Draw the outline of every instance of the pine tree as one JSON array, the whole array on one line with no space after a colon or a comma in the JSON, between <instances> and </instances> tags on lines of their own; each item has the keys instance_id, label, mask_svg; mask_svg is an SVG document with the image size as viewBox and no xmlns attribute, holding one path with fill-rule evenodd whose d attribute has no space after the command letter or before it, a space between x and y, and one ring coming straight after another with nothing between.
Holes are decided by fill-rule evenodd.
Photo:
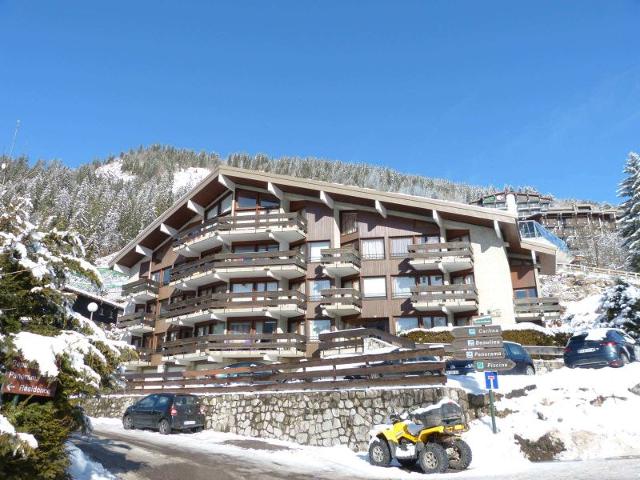
<instances>
[{"instance_id":1,"label":"pine tree","mask_svg":"<svg viewBox=\"0 0 640 480\"><path fill-rule=\"evenodd\" d=\"M620 185L618 196L626 199L622 205L623 215L620 220L621 232L624 239L623 245L629 249L628 261L631 268L636 271L640 271L640 155L632 152L629 155L623 172L627 175Z\"/></svg>"}]
</instances>

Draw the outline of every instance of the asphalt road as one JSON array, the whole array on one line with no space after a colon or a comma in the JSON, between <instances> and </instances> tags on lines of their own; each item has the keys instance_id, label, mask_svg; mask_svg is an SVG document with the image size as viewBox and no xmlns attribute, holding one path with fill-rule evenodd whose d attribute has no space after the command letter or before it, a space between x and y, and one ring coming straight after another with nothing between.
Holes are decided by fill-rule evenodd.
<instances>
[{"instance_id":1,"label":"asphalt road","mask_svg":"<svg viewBox=\"0 0 640 480\"><path fill-rule=\"evenodd\" d=\"M74 438L73 442L91 458L101 463L121 480L223 480L252 478L269 480L274 479L301 480L315 479L356 480L368 478L351 473L342 475L339 468L333 469L328 465L327 471L320 471L299 465L293 466L277 460L265 461L265 455L252 456L249 449L237 455L206 452L196 449L191 445L181 445L180 436L175 436L175 442L167 443L166 438L159 438L159 434L147 435L141 438L123 430L118 432L97 428L91 436ZM528 471L501 475L474 475L473 471L446 474L437 478L475 480L491 478L501 480L605 480L609 479L626 480L640 480L640 457L575 462L534 463ZM228 442L241 447L266 451L286 448L259 441L236 440ZM389 477L397 478L403 474L397 469L391 468ZM423 476L407 472L406 477L415 479ZM381 469L379 478L384 478L386 470Z\"/></svg>"}]
</instances>

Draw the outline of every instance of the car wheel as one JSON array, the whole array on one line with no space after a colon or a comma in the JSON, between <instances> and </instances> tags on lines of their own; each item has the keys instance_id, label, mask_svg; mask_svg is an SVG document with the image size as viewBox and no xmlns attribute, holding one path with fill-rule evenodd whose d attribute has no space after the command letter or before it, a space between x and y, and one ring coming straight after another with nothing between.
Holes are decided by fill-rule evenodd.
<instances>
[{"instance_id":1,"label":"car wheel","mask_svg":"<svg viewBox=\"0 0 640 480\"><path fill-rule=\"evenodd\" d=\"M449 468L456 470L464 470L468 468L472 460L472 452L470 446L464 441L460 439L457 439L450 444L446 451L449 458Z\"/></svg>"},{"instance_id":2,"label":"car wheel","mask_svg":"<svg viewBox=\"0 0 640 480\"><path fill-rule=\"evenodd\" d=\"M369 459L371 464L376 466L385 467L389 467L391 460L391 456L388 444L386 440L380 439L378 438L372 442L369 448Z\"/></svg>"},{"instance_id":3,"label":"car wheel","mask_svg":"<svg viewBox=\"0 0 640 480\"><path fill-rule=\"evenodd\" d=\"M525 370L525 374L531 376L535 375L535 370L533 366L529 365L528 365Z\"/></svg>"},{"instance_id":4,"label":"car wheel","mask_svg":"<svg viewBox=\"0 0 640 480\"><path fill-rule=\"evenodd\" d=\"M443 473L448 469L449 461L446 451L441 445L435 443L429 442L425 444L423 451L422 449L418 456L418 464L425 474L438 473Z\"/></svg>"},{"instance_id":5,"label":"car wheel","mask_svg":"<svg viewBox=\"0 0 640 480\"><path fill-rule=\"evenodd\" d=\"M134 428L133 421L132 417L130 415L126 415L123 419L123 428L126 430L130 430Z\"/></svg>"},{"instance_id":6,"label":"car wheel","mask_svg":"<svg viewBox=\"0 0 640 480\"><path fill-rule=\"evenodd\" d=\"M164 419L160 421L158 425L158 429L161 434L166 435L171 433L171 427L168 420Z\"/></svg>"}]
</instances>

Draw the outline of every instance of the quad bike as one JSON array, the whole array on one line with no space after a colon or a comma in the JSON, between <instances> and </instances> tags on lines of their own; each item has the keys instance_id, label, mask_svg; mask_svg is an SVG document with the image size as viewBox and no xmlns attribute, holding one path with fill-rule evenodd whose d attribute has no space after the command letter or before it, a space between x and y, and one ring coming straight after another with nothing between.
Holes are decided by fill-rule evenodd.
<instances>
[{"instance_id":1,"label":"quad bike","mask_svg":"<svg viewBox=\"0 0 640 480\"><path fill-rule=\"evenodd\" d=\"M369 451L369 459L372 464L378 466L389 466L393 458L405 467L411 467L416 464L426 473L443 473L449 468L456 470L464 470L471 464L472 453L468 444L459 435L469 429L464 420L462 411L458 404L452 401L446 400L432 406L412 412L414 422L407 421L395 414L391 416L392 425L377 431L373 431Z\"/></svg>"}]
</instances>

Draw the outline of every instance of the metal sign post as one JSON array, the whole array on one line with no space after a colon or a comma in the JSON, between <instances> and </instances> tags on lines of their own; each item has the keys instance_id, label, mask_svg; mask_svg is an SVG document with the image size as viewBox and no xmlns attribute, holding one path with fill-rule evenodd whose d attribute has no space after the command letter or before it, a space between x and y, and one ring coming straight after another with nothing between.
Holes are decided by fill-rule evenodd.
<instances>
[{"instance_id":1,"label":"metal sign post","mask_svg":"<svg viewBox=\"0 0 640 480\"><path fill-rule=\"evenodd\" d=\"M492 430L494 434L497 434L497 431L495 415L494 394L493 389L498 389L498 372L492 371L486 371L485 374L485 385L489 392L490 406L490 410L492 426Z\"/></svg>"}]
</instances>

